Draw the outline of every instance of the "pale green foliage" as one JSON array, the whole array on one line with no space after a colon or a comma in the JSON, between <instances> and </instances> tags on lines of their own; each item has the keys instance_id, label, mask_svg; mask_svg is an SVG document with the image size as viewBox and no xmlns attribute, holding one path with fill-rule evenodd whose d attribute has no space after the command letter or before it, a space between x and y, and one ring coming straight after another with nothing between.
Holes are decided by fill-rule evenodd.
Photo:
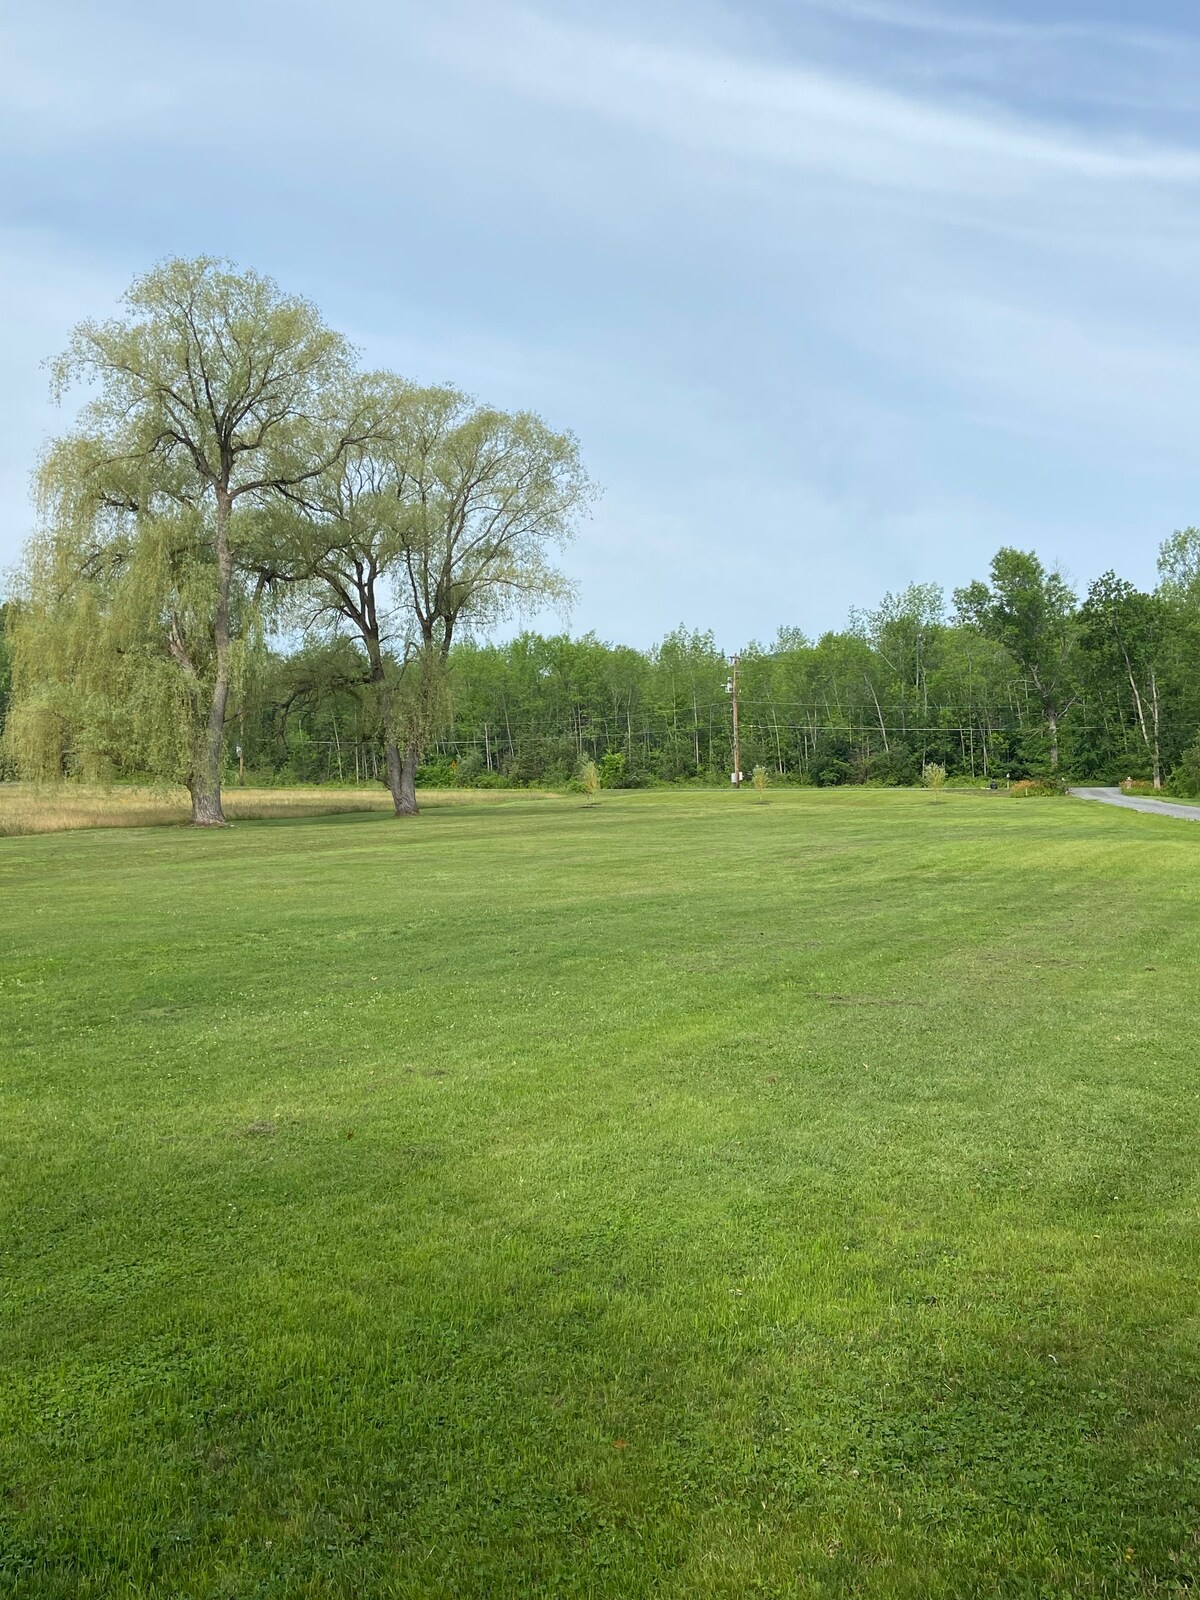
<instances>
[{"instance_id":1,"label":"pale green foliage","mask_svg":"<svg viewBox=\"0 0 1200 1600\"><path fill-rule=\"evenodd\" d=\"M225 706L260 638L258 611L245 560L259 511L281 490L323 471L345 449L344 417L329 398L350 363L348 348L305 300L283 295L270 279L203 258L167 261L132 284L122 318L81 324L52 370L56 397L78 380L94 387L73 431L48 447L37 480L41 530L27 553L13 643L14 702L6 737L21 769L32 775L59 774L66 763L91 776L116 763L157 777L206 787L219 820L219 757Z\"/></svg>"},{"instance_id":2,"label":"pale green foliage","mask_svg":"<svg viewBox=\"0 0 1200 1600\"><path fill-rule=\"evenodd\" d=\"M350 349L304 298L284 295L271 279L206 256L195 260L170 259L136 280L123 299L128 315L103 322L87 321L75 328L66 353L52 364L52 390L57 399L77 380L100 385L78 416L78 438L90 440L105 468L131 462L143 478L150 463L168 464L171 470L155 482L193 500L205 485L225 483L233 496L307 478L338 453L337 420L328 403L331 381L350 368Z\"/></svg>"},{"instance_id":3,"label":"pale green foliage","mask_svg":"<svg viewBox=\"0 0 1200 1600\"><path fill-rule=\"evenodd\" d=\"M67 520L36 538L27 549L21 597L10 624L14 697L4 736L13 765L28 777L45 779L71 773L97 780L121 769L149 774L164 782L186 782L191 769L197 728L203 724L212 690L215 663L211 627L215 585L208 520L200 508L179 507L169 514L131 516L120 530L76 528ZM231 679L237 692L249 659L261 645L261 631L244 585L233 595L236 635L231 654Z\"/></svg>"},{"instance_id":4,"label":"pale green foliage","mask_svg":"<svg viewBox=\"0 0 1200 1600\"><path fill-rule=\"evenodd\" d=\"M199 820L220 822L220 748L231 693L238 697L253 669L266 601L308 627L354 630L366 650L380 733L405 753L407 768L448 716L446 656L457 627L490 625L524 606L567 602L572 588L552 560L593 493L572 435L553 432L534 415L485 409L451 387L419 388L389 374L356 375L349 349L305 300L283 295L270 279L205 258L166 262L133 283L121 319L80 324L52 373L55 394L82 380L94 389L73 432L49 447L38 478L41 531L28 552L12 649L15 700L7 740L22 770L40 776L72 769L96 776L116 765L189 784Z\"/></svg>"},{"instance_id":5,"label":"pale green foliage","mask_svg":"<svg viewBox=\"0 0 1200 1600\"><path fill-rule=\"evenodd\" d=\"M405 548L405 515L395 454L396 440L419 389L392 373L375 372L346 377L329 398L349 438L342 451L317 474L284 488L280 497L254 506L245 547L251 564L287 579L297 620L318 622L334 617L358 622L358 609L370 606L370 585L392 569ZM379 616L379 636L390 639L395 630L391 617Z\"/></svg>"},{"instance_id":6,"label":"pale green foliage","mask_svg":"<svg viewBox=\"0 0 1200 1600\"><path fill-rule=\"evenodd\" d=\"M1173 533L1161 546L1158 562L1158 569L1162 591L1171 598L1190 600L1194 603L1200 600L1200 529L1189 527Z\"/></svg>"},{"instance_id":7,"label":"pale green foliage","mask_svg":"<svg viewBox=\"0 0 1200 1600\"><path fill-rule=\"evenodd\" d=\"M450 386L420 387L388 373L371 373L345 386L341 402L347 430L368 417L367 436L290 494L298 515L278 522L274 515L258 521L269 552L281 541L287 548L288 576L307 580L318 610L377 634L380 644L399 654L410 641L447 649L458 625L489 626L527 605L566 604L573 588L550 558L572 535L575 519L595 495L572 435L554 432L532 413L509 414L480 405Z\"/></svg>"},{"instance_id":8,"label":"pale green foliage","mask_svg":"<svg viewBox=\"0 0 1200 1600\"><path fill-rule=\"evenodd\" d=\"M754 767L752 777L753 785L761 803L765 803L768 784L768 775L766 767L759 764Z\"/></svg>"},{"instance_id":9,"label":"pale green foliage","mask_svg":"<svg viewBox=\"0 0 1200 1600\"><path fill-rule=\"evenodd\" d=\"M385 667L390 690L385 706L385 714L390 720L383 730L400 748L422 750L449 723L451 712L449 678L445 658L435 647L412 646L402 661L388 660Z\"/></svg>"},{"instance_id":10,"label":"pale green foliage","mask_svg":"<svg viewBox=\"0 0 1200 1600\"><path fill-rule=\"evenodd\" d=\"M945 624L945 598L940 586L933 583L912 583L900 594L886 593L873 611L851 607L848 630L867 639L885 658L898 657L913 663L918 662L930 638Z\"/></svg>"},{"instance_id":11,"label":"pale green foliage","mask_svg":"<svg viewBox=\"0 0 1200 1600\"><path fill-rule=\"evenodd\" d=\"M574 516L592 494L573 437L554 433L530 413L511 415L476 405L454 388L414 386L390 374L376 372L346 385L342 402L346 415L370 418L369 434L315 478L289 492L290 513L273 510L257 519L263 564L270 562L297 585L295 604L307 625L351 630L363 644L380 730L412 762L449 717L445 662L457 627L493 624L524 605L566 602L572 590L550 557L571 535Z\"/></svg>"},{"instance_id":12,"label":"pale green foliage","mask_svg":"<svg viewBox=\"0 0 1200 1600\"><path fill-rule=\"evenodd\" d=\"M940 800L945 785L947 774L944 766L935 762L926 762L922 770L922 781L931 792L935 800Z\"/></svg>"},{"instance_id":13,"label":"pale green foliage","mask_svg":"<svg viewBox=\"0 0 1200 1600\"><path fill-rule=\"evenodd\" d=\"M581 463L577 442L570 433L556 433L529 411L511 414L478 405L456 389L443 387L411 390L396 416L396 432L390 443L403 515L404 570L402 579L419 629L427 642L446 646L460 620L473 626L492 625L527 605L566 604L573 593L570 583L552 564L550 553L570 539L576 517L595 494Z\"/></svg>"},{"instance_id":14,"label":"pale green foliage","mask_svg":"<svg viewBox=\"0 0 1200 1600\"><path fill-rule=\"evenodd\" d=\"M17 772L7 747L7 742L3 736L7 718L11 687L11 646L7 631L15 621L15 607L8 603L0 602L0 782Z\"/></svg>"},{"instance_id":15,"label":"pale green foliage","mask_svg":"<svg viewBox=\"0 0 1200 1600\"><path fill-rule=\"evenodd\" d=\"M595 761L587 757L580 765L579 772L579 782L589 804L595 803L595 797L601 787L601 781L599 769Z\"/></svg>"}]
</instances>

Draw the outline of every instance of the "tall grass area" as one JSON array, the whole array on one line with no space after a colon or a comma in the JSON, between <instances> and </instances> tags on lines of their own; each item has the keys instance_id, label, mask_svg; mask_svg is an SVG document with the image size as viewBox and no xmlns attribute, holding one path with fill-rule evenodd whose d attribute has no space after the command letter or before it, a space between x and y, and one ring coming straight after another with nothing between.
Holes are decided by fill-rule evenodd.
<instances>
[{"instance_id":1,"label":"tall grass area","mask_svg":"<svg viewBox=\"0 0 1200 1600\"><path fill-rule=\"evenodd\" d=\"M845 790L633 793L433 809L413 823L365 814L251 823L220 834L152 828L17 838L0 843L0 1173L4 1294L0 1344L0 1592L34 1600L428 1597L1004 1597L1185 1595L1200 1581L1200 1343L1198 1339L1200 832L1169 820L1061 799Z\"/></svg>"},{"instance_id":2,"label":"tall grass area","mask_svg":"<svg viewBox=\"0 0 1200 1600\"><path fill-rule=\"evenodd\" d=\"M129 785L102 786L71 782L40 784L0 782L0 837L93 828L183 825L190 821L189 796L183 788L158 788ZM230 787L224 791L224 811L231 822L365 812L392 812L392 801L383 786L312 785L280 788ZM423 803L443 804L502 799L484 791L426 790L419 797Z\"/></svg>"}]
</instances>

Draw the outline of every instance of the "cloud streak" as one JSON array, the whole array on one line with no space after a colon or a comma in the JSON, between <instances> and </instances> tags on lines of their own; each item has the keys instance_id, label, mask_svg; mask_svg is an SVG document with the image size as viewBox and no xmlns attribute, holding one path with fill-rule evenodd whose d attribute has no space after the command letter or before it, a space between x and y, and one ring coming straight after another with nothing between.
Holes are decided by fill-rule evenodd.
<instances>
[{"instance_id":1,"label":"cloud streak","mask_svg":"<svg viewBox=\"0 0 1200 1600\"><path fill-rule=\"evenodd\" d=\"M768 161L838 180L923 194L972 195L982 185L1016 195L1047 179L1196 187L1200 182L1200 152L1138 140L1092 139L1000 114L970 114L799 65L782 66L694 49L669 49L590 28L570 27L534 10L490 6L478 12L465 49L461 29L434 21L425 37L440 59L492 82L499 75L516 91L575 112L584 109L652 134L755 161Z\"/></svg>"}]
</instances>

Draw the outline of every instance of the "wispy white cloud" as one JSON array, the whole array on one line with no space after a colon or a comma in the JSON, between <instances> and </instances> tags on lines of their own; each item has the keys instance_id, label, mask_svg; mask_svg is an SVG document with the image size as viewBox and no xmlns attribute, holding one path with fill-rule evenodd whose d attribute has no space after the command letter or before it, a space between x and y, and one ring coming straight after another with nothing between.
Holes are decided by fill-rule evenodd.
<instances>
[{"instance_id":1,"label":"wispy white cloud","mask_svg":"<svg viewBox=\"0 0 1200 1600\"><path fill-rule=\"evenodd\" d=\"M795 63L785 65L685 47L669 49L595 27L565 24L539 10L491 5L472 9L469 29L443 10L423 25L424 43L447 64L577 113L586 110L659 136L757 161L766 161L872 187L971 196L982 186L1016 194L1045 179L1200 186L1200 152L1139 139L1091 136L991 110L973 114Z\"/></svg>"},{"instance_id":2,"label":"wispy white cloud","mask_svg":"<svg viewBox=\"0 0 1200 1600\"><path fill-rule=\"evenodd\" d=\"M946 38L967 38L972 40L1013 42L1040 47L1060 41L1092 41L1157 52L1179 48L1179 36L1168 31L1097 18L1057 18L1049 8L1035 19L991 15L906 3L901 0L799 0L799 7L845 20L876 23L899 29Z\"/></svg>"}]
</instances>

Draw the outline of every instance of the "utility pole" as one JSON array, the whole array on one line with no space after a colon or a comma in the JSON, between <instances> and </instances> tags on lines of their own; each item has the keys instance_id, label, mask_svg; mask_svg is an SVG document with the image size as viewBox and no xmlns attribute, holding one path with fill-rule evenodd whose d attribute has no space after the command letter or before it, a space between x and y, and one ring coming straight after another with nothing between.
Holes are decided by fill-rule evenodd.
<instances>
[{"instance_id":1,"label":"utility pole","mask_svg":"<svg viewBox=\"0 0 1200 1600\"><path fill-rule=\"evenodd\" d=\"M732 676L727 686L732 698L733 760L733 784L740 789L742 778L740 763L739 715L737 674L738 664L738 657L735 653L732 658Z\"/></svg>"}]
</instances>

